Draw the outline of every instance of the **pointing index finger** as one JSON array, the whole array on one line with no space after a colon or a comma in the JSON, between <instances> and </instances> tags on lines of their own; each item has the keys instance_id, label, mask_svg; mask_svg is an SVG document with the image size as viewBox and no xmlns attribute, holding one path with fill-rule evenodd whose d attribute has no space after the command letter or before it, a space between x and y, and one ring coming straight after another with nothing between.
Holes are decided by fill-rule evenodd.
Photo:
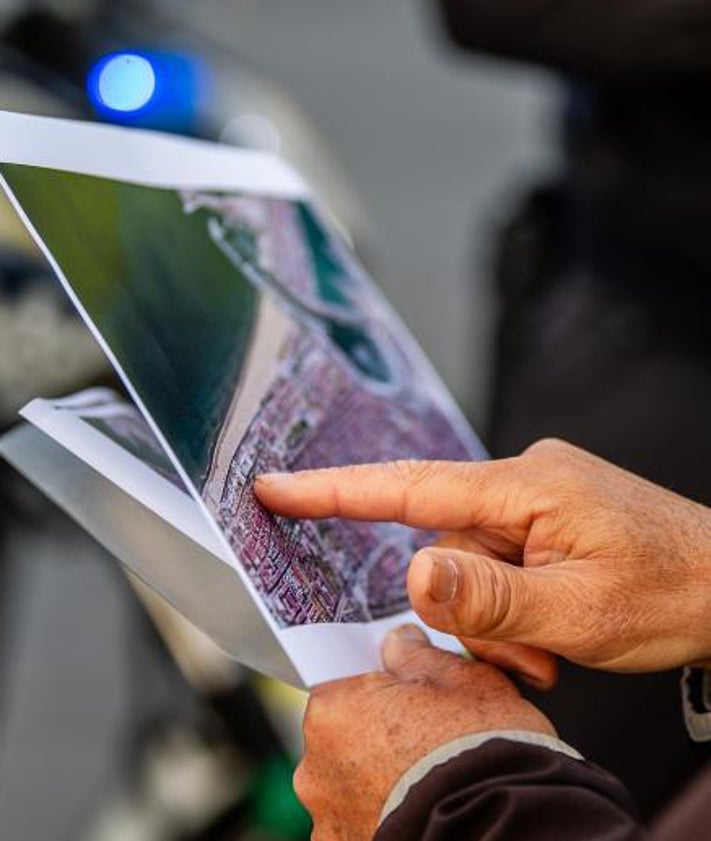
<instances>
[{"instance_id":1,"label":"pointing index finger","mask_svg":"<svg viewBox=\"0 0 711 841\"><path fill-rule=\"evenodd\" d=\"M317 518L336 517L359 520L399 522L416 528L457 530L469 527L474 523L499 518L506 495L510 493L512 484L521 487L521 481L514 465L515 459L495 462L402 461L297 472L292 474L268 474L256 477L255 492L260 501L275 513L291 517Z\"/></svg>"}]
</instances>

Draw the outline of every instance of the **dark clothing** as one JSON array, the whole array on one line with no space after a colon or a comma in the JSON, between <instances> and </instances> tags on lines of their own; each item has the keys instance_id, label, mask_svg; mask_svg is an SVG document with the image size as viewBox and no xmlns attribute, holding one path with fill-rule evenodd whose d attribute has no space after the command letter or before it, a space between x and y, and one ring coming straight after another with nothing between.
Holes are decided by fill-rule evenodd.
<instances>
[{"instance_id":1,"label":"dark clothing","mask_svg":"<svg viewBox=\"0 0 711 841\"><path fill-rule=\"evenodd\" d=\"M438 0L450 38L463 49L536 63L566 76L569 84L561 130L565 161L555 186L536 191L510 224L499 253L497 277L501 309L487 444L494 457L514 455L538 438L555 435L564 438L696 500L711 505L711 329L711 100L705 91L711 78L711 2L704 0ZM559 687L547 696L531 693L533 701L555 722L563 738L624 781L645 817L651 816L692 776L707 756L687 742L678 703L678 676L672 673L634 676L596 674L563 662Z\"/></svg>"},{"instance_id":2,"label":"dark clothing","mask_svg":"<svg viewBox=\"0 0 711 841\"><path fill-rule=\"evenodd\" d=\"M494 740L434 769L412 789L401 806L387 818L375 836L375 841L524 841L635 841L643 836L633 814L633 807L626 792L619 782L599 768L548 749L501 740Z\"/></svg>"},{"instance_id":3,"label":"dark clothing","mask_svg":"<svg viewBox=\"0 0 711 841\"><path fill-rule=\"evenodd\" d=\"M707 281L711 265L711 239L706 235L711 214L711 100L707 94L711 75L711 3L700 0L438 0L450 38L462 48L535 63L566 75L573 85L564 120L564 143L566 148L570 259L591 262L600 275L620 282L628 276L632 260L626 259L631 251L648 253L635 281L643 283L676 282L669 269L689 275L692 282Z\"/></svg>"},{"instance_id":4,"label":"dark clothing","mask_svg":"<svg viewBox=\"0 0 711 841\"><path fill-rule=\"evenodd\" d=\"M504 740L494 740L435 768L412 789L402 804L383 822L373 841L545 841L707 841L711 824L711 768L704 771L689 790L648 834L637 821L628 794L619 782L595 765L568 757L548 749Z\"/></svg>"},{"instance_id":5,"label":"dark clothing","mask_svg":"<svg viewBox=\"0 0 711 841\"><path fill-rule=\"evenodd\" d=\"M650 841L708 841L711 827L711 765L707 765L697 776L693 782L655 822L652 828Z\"/></svg>"},{"instance_id":6,"label":"dark clothing","mask_svg":"<svg viewBox=\"0 0 711 841\"><path fill-rule=\"evenodd\" d=\"M620 81L652 83L661 79L711 78L711 6L704 0L566 0L438 0L452 41L463 48L520 59L573 73Z\"/></svg>"}]
</instances>

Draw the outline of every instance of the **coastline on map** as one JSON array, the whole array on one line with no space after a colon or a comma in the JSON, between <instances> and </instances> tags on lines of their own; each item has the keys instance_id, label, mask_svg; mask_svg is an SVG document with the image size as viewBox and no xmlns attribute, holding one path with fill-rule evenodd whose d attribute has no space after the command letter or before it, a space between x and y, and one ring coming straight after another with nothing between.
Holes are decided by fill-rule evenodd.
<instances>
[{"instance_id":1,"label":"coastline on map","mask_svg":"<svg viewBox=\"0 0 711 841\"><path fill-rule=\"evenodd\" d=\"M202 495L212 510L217 509L231 462L270 387L278 369L280 352L284 343L293 332L294 328L293 322L267 297L262 297L258 306L250 344L234 385L232 397L213 445L210 460L201 491Z\"/></svg>"}]
</instances>

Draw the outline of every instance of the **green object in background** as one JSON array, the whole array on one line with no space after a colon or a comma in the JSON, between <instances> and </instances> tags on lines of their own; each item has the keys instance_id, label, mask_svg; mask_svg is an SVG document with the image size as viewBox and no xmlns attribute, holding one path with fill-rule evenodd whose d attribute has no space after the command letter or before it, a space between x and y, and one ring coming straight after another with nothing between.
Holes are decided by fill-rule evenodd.
<instances>
[{"instance_id":1,"label":"green object in background","mask_svg":"<svg viewBox=\"0 0 711 841\"><path fill-rule=\"evenodd\" d=\"M297 799L293 789L292 780L294 767L287 757L279 754L264 764L256 776L252 798L253 803L252 828L264 833L264 837L278 841L306 841L310 836L312 825L309 815Z\"/></svg>"}]
</instances>

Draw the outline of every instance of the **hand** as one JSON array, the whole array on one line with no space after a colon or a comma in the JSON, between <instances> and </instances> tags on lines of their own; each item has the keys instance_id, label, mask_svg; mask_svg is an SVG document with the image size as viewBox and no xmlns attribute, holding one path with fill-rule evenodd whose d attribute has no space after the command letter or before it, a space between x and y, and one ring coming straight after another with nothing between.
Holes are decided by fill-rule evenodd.
<instances>
[{"instance_id":1,"label":"hand","mask_svg":"<svg viewBox=\"0 0 711 841\"><path fill-rule=\"evenodd\" d=\"M383 660L387 673L374 673L318 686L311 694L304 721L305 755L294 776L294 790L315 821L312 841L370 841L376 830L382 809L395 784L410 767L436 747L464 735L495 730L523 730L556 735L547 719L519 695L513 685L495 668L434 649L417 626L406 626L388 635L383 646Z\"/></svg>"},{"instance_id":2,"label":"hand","mask_svg":"<svg viewBox=\"0 0 711 841\"><path fill-rule=\"evenodd\" d=\"M343 468L260 478L255 489L262 503L287 517L330 517L398 521L418 528L447 530L456 548L438 547L423 550L413 557L407 583L412 606L428 625L464 638L475 652L513 656L510 642L547 650L587 666L616 671L654 671L711 659L711 511L561 441L542 441L517 458L482 463L412 462ZM530 647L522 651L540 657Z\"/></svg>"}]
</instances>

